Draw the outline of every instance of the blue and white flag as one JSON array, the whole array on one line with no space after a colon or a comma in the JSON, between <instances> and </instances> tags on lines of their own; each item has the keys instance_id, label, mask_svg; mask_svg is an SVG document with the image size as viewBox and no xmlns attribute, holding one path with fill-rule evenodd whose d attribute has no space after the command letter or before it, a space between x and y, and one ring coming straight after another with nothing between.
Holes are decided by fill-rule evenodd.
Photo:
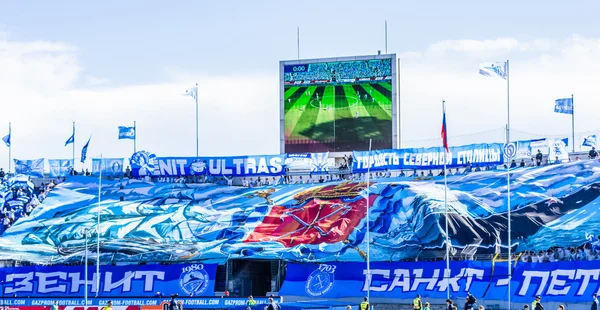
<instances>
[{"instance_id":1,"label":"blue and white flag","mask_svg":"<svg viewBox=\"0 0 600 310\"><path fill-rule=\"evenodd\" d=\"M118 128L119 132L118 139L135 139L136 137L136 128L134 127L119 126Z\"/></svg>"},{"instance_id":2,"label":"blue and white flag","mask_svg":"<svg viewBox=\"0 0 600 310\"><path fill-rule=\"evenodd\" d=\"M74 132L71 137L70 135L70 138L65 142L65 146L69 145L70 144L75 142Z\"/></svg>"},{"instance_id":3,"label":"blue and white flag","mask_svg":"<svg viewBox=\"0 0 600 310\"><path fill-rule=\"evenodd\" d=\"M563 99L559 99L555 100L555 106L554 110L556 113L573 114L573 98L561 98Z\"/></svg>"},{"instance_id":4,"label":"blue and white flag","mask_svg":"<svg viewBox=\"0 0 600 310\"><path fill-rule=\"evenodd\" d=\"M582 146L595 147L596 147L596 135L588 135L590 136L585 136L583 137L583 141Z\"/></svg>"},{"instance_id":5,"label":"blue and white flag","mask_svg":"<svg viewBox=\"0 0 600 310\"><path fill-rule=\"evenodd\" d=\"M81 162L84 163L85 163L87 156L87 152L88 148L91 138L91 136L89 139L82 149L81 158Z\"/></svg>"},{"instance_id":6,"label":"blue and white flag","mask_svg":"<svg viewBox=\"0 0 600 310\"><path fill-rule=\"evenodd\" d=\"M193 87L186 90L186 92L182 95L186 96L189 96L196 100L197 100L197 87Z\"/></svg>"},{"instance_id":7,"label":"blue and white flag","mask_svg":"<svg viewBox=\"0 0 600 310\"><path fill-rule=\"evenodd\" d=\"M73 160L71 159L50 159L48 160L50 171L50 177L61 177L68 176L70 173L73 167Z\"/></svg>"},{"instance_id":8,"label":"blue and white flag","mask_svg":"<svg viewBox=\"0 0 600 310\"><path fill-rule=\"evenodd\" d=\"M11 146L11 135L9 132L9 134L2 138L2 139L8 148L9 147Z\"/></svg>"},{"instance_id":9,"label":"blue and white flag","mask_svg":"<svg viewBox=\"0 0 600 310\"><path fill-rule=\"evenodd\" d=\"M556 158L561 161L564 162L569 159L568 154L567 145L568 147L568 138L562 139L548 139L549 145L549 150L548 163L555 163Z\"/></svg>"},{"instance_id":10,"label":"blue and white flag","mask_svg":"<svg viewBox=\"0 0 600 310\"><path fill-rule=\"evenodd\" d=\"M122 158L92 158L92 173L95 175L102 171L102 176L110 176L117 177L123 175L123 171L124 159Z\"/></svg>"},{"instance_id":11,"label":"blue and white flag","mask_svg":"<svg viewBox=\"0 0 600 310\"><path fill-rule=\"evenodd\" d=\"M15 173L35 177L43 177L44 169L44 158L32 160L22 160L14 159L15 167Z\"/></svg>"},{"instance_id":12,"label":"blue and white flag","mask_svg":"<svg viewBox=\"0 0 600 310\"><path fill-rule=\"evenodd\" d=\"M485 62L480 64L479 68L479 72L481 75L493 77L499 77L503 79L507 79L507 63L505 62Z\"/></svg>"}]
</instances>

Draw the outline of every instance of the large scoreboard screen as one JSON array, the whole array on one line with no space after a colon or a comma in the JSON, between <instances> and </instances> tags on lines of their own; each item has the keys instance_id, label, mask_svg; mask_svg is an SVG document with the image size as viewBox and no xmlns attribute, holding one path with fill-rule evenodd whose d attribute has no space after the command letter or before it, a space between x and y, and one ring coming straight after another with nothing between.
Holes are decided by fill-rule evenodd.
<instances>
[{"instance_id":1,"label":"large scoreboard screen","mask_svg":"<svg viewBox=\"0 0 600 310\"><path fill-rule=\"evenodd\" d=\"M370 138L374 149L388 149L396 147L397 133L397 110L396 59L395 55L367 56L310 60L284 61L280 62L280 88L282 140L281 152L288 153L323 152L344 152L368 149Z\"/></svg>"}]
</instances>

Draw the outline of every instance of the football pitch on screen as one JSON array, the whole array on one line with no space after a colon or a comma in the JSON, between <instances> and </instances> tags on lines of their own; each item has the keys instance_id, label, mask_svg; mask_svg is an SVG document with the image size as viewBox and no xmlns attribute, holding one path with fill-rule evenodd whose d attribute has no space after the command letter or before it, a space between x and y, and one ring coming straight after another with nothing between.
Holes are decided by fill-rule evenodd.
<instances>
[{"instance_id":1,"label":"football pitch on screen","mask_svg":"<svg viewBox=\"0 0 600 310\"><path fill-rule=\"evenodd\" d=\"M327 141L332 139L346 141L368 141L369 138L387 140L391 141L392 127L392 87L391 82L377 82L336 85L286 85L284 99L284 130L287 141L302 140Z\"/></svg>"}]
</instances>

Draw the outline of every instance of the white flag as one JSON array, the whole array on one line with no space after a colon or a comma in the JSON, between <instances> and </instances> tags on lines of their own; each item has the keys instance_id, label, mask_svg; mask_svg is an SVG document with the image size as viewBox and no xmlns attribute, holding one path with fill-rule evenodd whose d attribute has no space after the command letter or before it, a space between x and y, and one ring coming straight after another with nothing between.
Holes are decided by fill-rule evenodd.
<instances>
[{"instance_id":1,"label":"white flag","mask_svg":"<svg viewBox=\"0 0 600 310\"><path fill-rule=\"evenodd\" d=\"M499 77L503 79L507 79L507 63L505 62L485 62L480 64L479 68L479 72L481 75L493 77Z\"/></svg>"},{"instance_id":2,"label":"white flag","mask_svg":"<svg viewBox=\"0 0 600 310\"><path fill-rule=\"evenodd\" d=\"M189 96L196 100L197 100L197 87L192 87L194 88L190 88L182 95L186 96Z\"/></svg>"}]
</instances>

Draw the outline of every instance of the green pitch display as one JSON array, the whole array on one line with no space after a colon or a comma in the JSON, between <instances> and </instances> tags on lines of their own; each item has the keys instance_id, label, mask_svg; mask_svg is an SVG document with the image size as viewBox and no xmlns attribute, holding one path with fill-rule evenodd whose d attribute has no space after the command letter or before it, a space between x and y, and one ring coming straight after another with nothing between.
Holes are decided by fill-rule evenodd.
<instances>
[{"instance_id":1,"label":"green pitch display","mask_svg":"<svg viewBox=\"0 0 600 310\"><path fill-rule=\"evenodd\" d=\"M286 139L286 150L293 153L295 148L299 151L319 152L324 151L348 151L364 149L370 139L381 148L392 148L392 91L390 82L378 82L376 83L362 83L337 85L285 86L284 128Z\"/></svg>"}]
</instances>

